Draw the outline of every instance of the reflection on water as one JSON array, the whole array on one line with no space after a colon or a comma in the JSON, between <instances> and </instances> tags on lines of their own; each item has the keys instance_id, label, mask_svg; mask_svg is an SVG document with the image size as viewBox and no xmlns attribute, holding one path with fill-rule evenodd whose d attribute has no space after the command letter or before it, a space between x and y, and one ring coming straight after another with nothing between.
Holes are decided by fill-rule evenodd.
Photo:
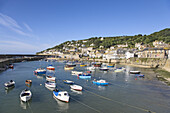
<instances>
[{"instance_id":1,"label":"reflection on water","mask_svg":"<svg viewBox=\"0 0 170 113\"><path fill-rule=\"evenodd\" d=\"M14 89L15 86L11 86L13 87L9 87L7 90L5 87L5 90L6 94L7 94Z\"/></svg>"},{"instance_id":2,"label":"reflection on water","mask_svg":"<svg viewBox=\"0 0 170 113\"><path fill-rule=\"evenodd\" d=\"M43 75L41 75L35 74L35 76L39 79L43 79L44 78Z\"/></svg>"},{"instance_id":3,"label":"reflection on water","mask_svg":"<svg viewBox=\"0 0 170 113\"><path fill-rule=\"evenodd\" d=\"M20 101L20 105L22 109L28 109L28 103Z\"/></svg>"},{"instance_id":4,"label":"reflection on water","mask_svg":"<svg viewBox=\"0 0 170 113\"><path fill-rule=\"evenodd\" d=\"M33 84L25 84L26 86L30 88L32 85Z\"/></svg>"},{"instance_id":5,"label":"reflection on water","mask_svg":"<svg viewBox=\"0 0 170 113\"><path fill-rule=\"evenodd\" d=\"M105 90L107 86L98 86L98 89L101 90Z\"/></svg>"},{"instance_id":6,"label":"reflection on water","mask_svg":"<svg viewBox=\"0 0 170 113\"><path fill-rule=\"evenodd\" d=\"M60 112L67 112L67 111L69 108L69 103L63 102L57 99L53 96L53 98L57 101L58 105L58 108Z\"/></svg>"},{"instance_id":7,"label":"reflection on water","mask_svg":"<svg viewBox=\"0 0 170 113\"><path fill-rule=\"evenodd\" d=\"M82 95L82 91L77 91L73 89L70 89L71 91L77 94L78 94Z\"/></svg>"}]
</instances>

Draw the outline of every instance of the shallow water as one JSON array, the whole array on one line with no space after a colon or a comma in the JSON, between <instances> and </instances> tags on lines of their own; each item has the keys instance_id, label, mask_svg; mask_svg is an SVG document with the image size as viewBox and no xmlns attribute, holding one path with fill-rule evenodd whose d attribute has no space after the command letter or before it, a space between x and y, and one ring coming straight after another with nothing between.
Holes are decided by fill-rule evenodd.
<instances>
[{"instance_id":1,"label":"shallow water","mask_svg":"<svg viewBox=\"0 0 170 113\"><path fill-rule=\"evenodd\" d=\"M0 113L47 113L45 112L54 113L59 113L63 112L72 113L93 113L98 112L107 113L145 113L149 111L160 113L170 113L170 87L159 81L155 78L155 74L151 69L147 69L127 66L123 66L127 69L124 72L116 73L113 71L104 72L97 70L92 73L92 79L79 79L76 75L71 75L71 71L64 71L64 63L58 62L53 62L51 63L43 61L33 61L31 62L27 62L15 63L14 66L15 66L13 70L9 69L6 71L0 73ZM46 88L44 84L46 81L44 75L34 75L33 72L35 69L40 67L45 68L49 65L47 64L53 64L57 70L53 71L48 71L46 75L51 75L56 76L57 80L57 86L59 90L67 90L71 98L69 103L65 103L54 99L51 90ZM31 100L27 103L21 102L19 96L21 91L26 88L30 89L33 95ZM81 92L70 90L69 85L64 84L62 80L66 79L71 80L83 87L83 91ZM108 86L98 86L92 83L93 79L104 79L110 83ZM16 83L15 87L9 90L5 90L3 84L11 79L15 81ZM129 70L138 70L145 74L145 78L137 78L133 75L129 74ZM31 79L33 82L30 88L25 85L25 79ZM86 71L85 67L81 67L77 66L75 70ZM117 67L121 67L119 64Z\"/></svg>"}]
</instances>

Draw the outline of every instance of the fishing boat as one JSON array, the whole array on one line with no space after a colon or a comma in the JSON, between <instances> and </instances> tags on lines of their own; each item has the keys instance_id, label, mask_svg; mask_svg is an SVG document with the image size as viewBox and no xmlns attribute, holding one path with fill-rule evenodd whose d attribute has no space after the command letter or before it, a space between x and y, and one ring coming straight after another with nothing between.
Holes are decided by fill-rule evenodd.
<instances>
[{"instance_id":1,"label":"fishing boat","mask_svg":"<svg viewBox=\"0 0 170 113\"><path fill-rule=\"evenodd\" d=\"M56 77L48 76L46 76L46 80L49 81L55 81Z\"/></svg>"},{"instance_id":2,"label":"fishing boat","mask_svg":"<svg viewBox=\"0 0 170 113\"><path fill-rule=\"evenodd\" d=\"M65 66L64 69L67 70L73 70L75 68L73 67Z\"/></svg>"},{"instance_id":3,"label":"fishing boat","mask_svg":"<svg viewBox=\"0 0 170 113\"><path fill-rule=\"evenodd\" d=\"M101 67L100 70L103 71L107 71L110 70L106 67Z\"/></svg>"},{"instance_id":4,"label":"fishing boat","mask_svg":"<svg viewBox=\"0 0 170 113\"><path fill-rule=\"evenodd\" d=\"M110 64L106 67L114 67L114 64Z\"/></svg>"},{"instance_id":5,"label":"fishing boat","mask_svg":"<svg viewBox=\"0 0 170 113\"><path fill-rule=\"evenodd\" d=\"M26 102L31 99L32 95L31 91L27 89L23 90L20 94L20 99L25 102Z\"/></svg>"},{"instance_id":6,"label":"fishing boat","mask_svg":"<svg viewBox=\"0 0 170 113\"><path fill-rule=\"evenodd\" d=\"M69 80L64 80L62 81L66 84L74 84L74 82Z\"/></svg>"},{"instance_id":7,"label":"fishing boat","mask_svg":"<svg viewBox=\"0 0 170 113\"><path fill-rule=\"evenodd\" d=\"M54 82L46 81L45 83L45 87L55 88L56 87L56 83Z\"/></svg>"},{"instance_id":8,"label":"fishing boat","mask_svg":"<svg viewBox=\"0 0 170 113\"><path fill-rule=\"evenodd\" d=\"M93 83L99 85L104 85L105 86L109 84L110 83L106 82L106 80L101 80L103 79L99 80L95 80L94 78Z\"/></svg>"},{"instance_id":9,"label":"fishing boat","mask_svg":"<svg viewBox=\"0 0 170 113\"><path fill-rule=\"evenodd\" d=\"M34 73L37 74L46 74L46 70L41 68L39 68L35 70Z\"/></svg>"},{"instance_id":10,"label":"fishing boat","mask_svg":"<svg viewBox=\"0 0 170 113\"><path fill-rule=\"evenodd\" d=\"M7 89L11 87L15 86L15 82L12 80L9 81L5 83L4 84L5 88Z\"/></svg>"},{"instance_id":11,"label":"fishing boat","mask_svg":"<svg viewBox=\"0 0 170 113\"><path fill-rule=\"evenodd\" d=\"M67 91L60 91L56 89L54 91L53 89L53 94L54 98L55 98L64 102L67 102L68 104L69 100L70 96L69 96Z\"/></svg>"},{"instance_id":12,"label":"fishing boat","mask_svg":"<svg viewBox=\"0 0 170 113\"><path fill-rule=\"evenodd\" d=\"M27 85L31 85L32 84L32 80L26 80L25 83Z\"/></svg>"},{"instance_id":13,"label":"fishing boat","mask_svg":"<svg viewBox=\"0 0 170 113\"><path fill-rule=\"evenodd\" d=\"M91 74L83 73L85 74L79 74L78 77L82 79L84 79L91 78Z\"/></svg>"},{"instance_id":14,"label":"fishing boat","mask_svg":"<svg viewBox=\"0 0 170 113\"><path fill-rule=\"evenodd\" d=\"M140 74L140 71L130 71L130 74Z\"/></svg>"},{"instance_id":15,"label":"fishing boat","mask_svg":"<svg viewBox=\"0 0 170 113\"><path fill-rule=\"evenodd\" d=\"M83 72L77 71L71 71L72 75L76 75L83 74Z\"/></svg>"},{"instance_id":16,"label":"fishing boat","mask_svg":"<svg viewBox=\"0 0 170 113\"><path fill-rule=\"evenodd\" d=\"M143 79L145 75L143 74L135 74L135 76L139 77L143 77Z\"/></svg>"},{"instance_id":17,"label":"fishing boat","mask_svg":"<svg viewBox=\"0 0 170 113\"><path fill-rule=\"evenodd\" d=\"M70 88L78 91L82 91L82 86L78 85L70 85Z\"/></svg>"},{"instance_id":18,"label":"fishing boat","mask_svg":"<svg viewBox=\"0 0 170 113\"><path fill-rule=\"evenodd\" d=\"M51 65L50 64L47 68L47 70L55 70L55 67Z\"/></svg>"}]
</instances>

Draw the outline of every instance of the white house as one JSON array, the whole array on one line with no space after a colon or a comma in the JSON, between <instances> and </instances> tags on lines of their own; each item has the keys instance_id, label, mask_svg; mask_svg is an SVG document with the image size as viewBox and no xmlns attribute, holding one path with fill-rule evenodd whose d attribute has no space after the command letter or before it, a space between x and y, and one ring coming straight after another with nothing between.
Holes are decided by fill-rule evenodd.
<instances>
[{"instance_id":1,"label":"white house","mask_svg":"<svg viewBox=\"0 0 170 113\"><path fill-rule=\"evenodd\" d=\"M128 59L134 57L134 53L129 51L128 50L125 54L126 59Z\"/></svg>"}]
</instances>

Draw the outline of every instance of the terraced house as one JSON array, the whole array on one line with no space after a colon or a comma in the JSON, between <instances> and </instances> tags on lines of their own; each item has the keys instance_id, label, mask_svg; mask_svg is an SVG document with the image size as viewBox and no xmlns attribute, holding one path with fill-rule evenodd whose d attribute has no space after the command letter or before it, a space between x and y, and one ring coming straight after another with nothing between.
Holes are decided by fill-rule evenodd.
<instances>
[{"instance_id":1,"label":"terraced house","mask_svg":"<svg viewBox=\"0 0 170 113\"><path fill-rule=\"evenodd\" d=\"M167 50L164 48L146 48L142 50L137 52L138 57L141 58L167 58L168 57Z\"/></svg>"}]
</instances>

